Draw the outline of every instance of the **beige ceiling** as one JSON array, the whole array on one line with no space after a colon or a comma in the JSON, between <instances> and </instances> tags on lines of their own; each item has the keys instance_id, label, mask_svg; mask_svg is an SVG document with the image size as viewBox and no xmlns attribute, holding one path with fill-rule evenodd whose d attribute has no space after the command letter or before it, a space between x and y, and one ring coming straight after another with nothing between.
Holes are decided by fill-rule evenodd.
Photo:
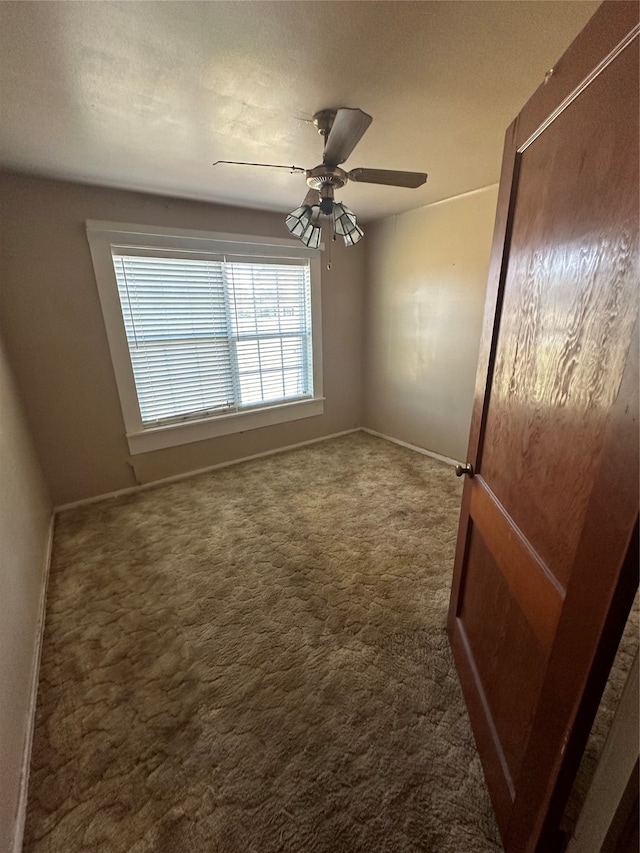
<instances>
[{"instance_id":1,"label":"beige ceiling","mask_svg":"<svg viewBox=\"0 0 640 853\"><path fill-rule=\"evenodd\" d=\"M274 170L210 164L220 158L314 166L321 161L322 141L309 119L318 108L356 106L372 114L374 122L346 165L427 171L428 185L416 190L350 184L338 195L364 219L402 211L497 182L505 128L598 6L595 2L545 0L425 2L294 2L25 2L0 2L0 163L10 169L106 185L283 211L296 206L307 191L303 176Z\"/></svg>"}]
</instances>

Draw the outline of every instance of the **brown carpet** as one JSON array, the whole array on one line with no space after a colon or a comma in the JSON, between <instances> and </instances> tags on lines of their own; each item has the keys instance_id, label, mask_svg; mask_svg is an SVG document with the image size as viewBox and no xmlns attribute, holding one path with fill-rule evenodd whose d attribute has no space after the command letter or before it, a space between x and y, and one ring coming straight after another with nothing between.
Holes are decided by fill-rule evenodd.
<instances>
[{"instance_id":1,"label":"brown carpet","mask_svg":"<svg viewBox=\"0 0 640 853\"><path fill-rule=\"evenodd\" d=\"M40 683L25 846L26 853L148 853L326 853L402 853L414 850L441 853L495 853L502 850L444 631L461 487L448 466L361 433L60 514L57 522Z\"/></svg>"}]
</instances>

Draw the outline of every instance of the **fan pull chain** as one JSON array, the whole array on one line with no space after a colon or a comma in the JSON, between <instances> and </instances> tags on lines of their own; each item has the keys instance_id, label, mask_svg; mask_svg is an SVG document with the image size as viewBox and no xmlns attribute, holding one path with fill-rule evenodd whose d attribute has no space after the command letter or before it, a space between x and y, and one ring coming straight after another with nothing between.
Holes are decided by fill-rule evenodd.
<instances>
[{"instance_id":1,"label":"fan pull chain","mask_svg":"<svg viewBox=\"0 0 640 853\"><path fill-rule=\"evenodd\" d=\"M335 233L333 219L332 222L332 235L330 239L327 244L327 258L326 269L331 272L332 266L331 245L336 239L336 235Z\"/></svg>"}]
</instances>

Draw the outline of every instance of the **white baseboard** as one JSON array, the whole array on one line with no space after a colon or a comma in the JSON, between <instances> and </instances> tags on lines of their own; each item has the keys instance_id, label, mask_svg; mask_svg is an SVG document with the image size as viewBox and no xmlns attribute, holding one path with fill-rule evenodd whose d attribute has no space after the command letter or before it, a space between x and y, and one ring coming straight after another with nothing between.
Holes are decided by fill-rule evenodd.
<instances>
[{"instance_id":1,"label":"white baseboard","mask_svg":"<svg viewBox=\"0 0 640 853\"><path fill-rule=\"evenodd\" d=\"M20 783L12 846L12 853L21 853L23 846L23 842L27 805L29 775L34 731L41 656L43 643L46 611L47 592L50 572L55 518L55 510L51 517L47 539L43 573L43 579L38 609L38 618L35 648L31 678L27 726L25 733Z\"/></svg>"},{"instance_id":2,"label":"white baseboard","mask_svg":"<svg viewBox=\"0 0 640 853\"><path fill-rule=\"evenodd\" d=\"M362 431L369 434L383 439L416 452L430 457L436 460L452 466L463 464L457 460L451 458L423 448L414 445L365 427L361 427Z\"/></svg>"},{"instance_id":3,"label":"white baseboard","mask_svg":"<svg viewBox=\"0 0 640 853\"><path fill-rule=\"evenodd\" d=\"M74 508L102 501L107 499L136 493L165 484L179 481L220 469L256 459L274 455L302 447L315 444L356 432L360 431L360 426L350 429L266 451L220 463L172 476L156 480L143 484L60 505L54 508L55 514Z\"/></svg>"}]
</instances>

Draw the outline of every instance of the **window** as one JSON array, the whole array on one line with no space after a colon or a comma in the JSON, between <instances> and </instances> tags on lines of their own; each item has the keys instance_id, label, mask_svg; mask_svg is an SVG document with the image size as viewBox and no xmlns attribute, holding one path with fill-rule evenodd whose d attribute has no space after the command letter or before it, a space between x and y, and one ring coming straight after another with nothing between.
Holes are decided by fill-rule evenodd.
<instances>
[{"instance_id":1,"label":"window","mask_svg":"<svg viewBox=\"0 0 640 853\"><path fill-rule=\"evenodd\" d=\"M112 254L120 301L143 426L239 410L251 406L313 396L310 307L310 282L308 262L232 262L135 255L113 249Z\"/></svg>"},{"instance_id":2,"label":"window","mask_svg":"<svg viewBox=\"0 0 640 853\"><path fill-rule=\"evenodd\" d=\"M319 253L288 241L174 231L89 222L87 230L131 453L137 453L322 413L319 281Z\"/></svg>"}]
</instances>

